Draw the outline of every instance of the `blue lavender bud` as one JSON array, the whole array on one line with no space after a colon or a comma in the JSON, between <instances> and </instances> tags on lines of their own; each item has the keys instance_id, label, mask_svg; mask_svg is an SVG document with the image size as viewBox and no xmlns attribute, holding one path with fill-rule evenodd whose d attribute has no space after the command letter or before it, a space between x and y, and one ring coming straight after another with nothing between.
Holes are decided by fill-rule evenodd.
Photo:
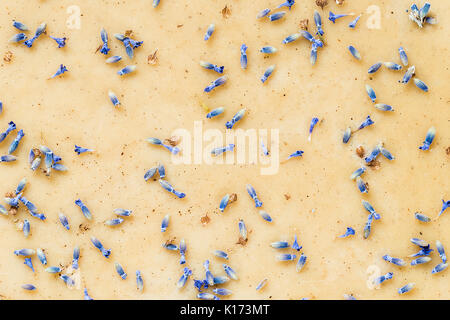
<instances>
[{"instance_id":1,"label":"blue lavender bud","mask_svg":"<svg viewBox=\"0 0 450 320\"><path fill-rule=\"evenodd\" d=\"M288 160L295 157L302 157L302 156L304 152L305 151L299 150L296 151L290 155L288 156L287 160Z\"/></svg>"},{"instance_id":2,"label":"blue lavender bud","mask_svg":"<svg viewBox=\"0 0 450 320\"><path fill-rule=\"evenodd\" d=\"M205 41L209 40L215 29L215 25L214 24L210 24L206 32L204 37L204 41Z\"/></svg>"},{"instance_id":3,"label":"blue lavender bud","mask_svg":"<svg viewBox=\"0 0 450 320\"><path fill-rule=\"evenodd\" d=\"M10 155L4 155L0 157L0 162L11 162L16 161L17 157Z\"/></svg>"},{"instance_id":4,"label":"blue lavender bud","mask_svg":"<svg viewBox=\"0 0 450 320\"><path fill-rule=\"evenodd\" d=\"M105 258L109 258L110 254L111 254L111 250L109 249L105 249L102 244L97 238L93 237L91 237L91 241L95 247L100 250L102 254Z\"/></svg>"},{"instance_id":5,"label":"blue lavender bud","mask_svg":"<svg viewBox=\"0 0 450 320\"><path fill-rule=\"evenodd\" d=\"M267 284L268 280L266 277L265 279L261 280L256 287L255 290L259 291L260 290Z\"/></svg>"},{"instance_id":6,"label":"blue lavender bud","mask_svg":"<svg viewBox=\"0 0 450 320\"><path fill-rule=\"evenodd\" d=\"M436 240L436 247L440 257L443 263L446 263L447 261L447 259L444 248L442 244L439 240Z\"/></svg>"},{"instance_id":7,"label":"blue lavender bud","mask_svg":"<svg viewBox=\"0 0 450 320\"><path fill-rule=\"evenodd\" d=\"M264 73L261 78L262 83L266 83L265 82L268 78L269 77L270 77L273 72L275 68L275 65L272 65L268 67Z\"/></svg>"},{"instance_id":8,"label":"blue lavender bud","mask_svg":"<svg viewBox=\"0 0 450 320\"><path fill-rule=\"evenodd\" d=\"M114 209L113 212L117 215L127 217L131 215L132 211L133 210L119 209Z\"/></svg>"},{"instance_id":9,"label":"blue lavender bud","mask_svg":"<svg viewBox=\"0 0 450 320\"><path fill-rule=\"evenodd\" d=\"M361 60L361 56L360 54L355 47L350 45L348 48L350 52L353 56L355 59L360 60Z\"/></svg>"},{"instance_id":10,"label":"blue lavender bud","mask_svg":"<svg viewBox=\"0 0 450 320\"><path fill-rule=\"evenodd\" d=\"M37 248L36 251L37 256L40 261L42 265L47 265L47 260L44 252L41 248Z\"/></svg>"},{"instance_id":11,"label":"blue lavender bud","mask_svg":"<svg viewBox=\"0 0 450 320\"><path fill-rule=\"evenodd\" d=\"M136 65L129 65L131 66L127 66L117 72L117 73L119 76L123 76L133 72L137 69Z\"/></svg>"},{"instance_id":12,"label":"blue lavender bud","mask_svg":"<svg viewBox=\"0 0 450 320\"><path fill-rule=\"evenodd\" d=\"M218 257L222 258L226 260L228 260L228 254L225 252L220 250L217 250L213 251L213 254Z\"/></svg>"},{"instance_id":13,"label":"blue lavender bud","mask_svg":"<svg viewBox=\"0 0 450 320\"><path fill-rule=\"evenodd\" d=\"M378 71L382 65L382 64L383 63L379 62L375 64L370 67L369 66L368 73L370 74L374 73Z\"/></svg>"},{"instance_id":14,"label":"blue lavender bud","mask_svg":"<svg viewBox=\"0 0 450 320\"><path fill-rule=\"evenodd\" d=\"M241 218L238 223L239 232L240 236L240 239L247 241L247 230L244 222Z\"/></svg>"},{"instance_id":15,"label":"blue lavender bud","mask_svg":"<svg viewBox=\"0 0 450 320\"><path fill-rule=\"evenodd\" d=\"M309 129L309 132L308 141L311 141L311 135L316 124L317 124L319 120L317 117L313 117L315 118L312 118Z\"/></svg>"},{"instance_id":16,"label":"blue lavender bud","mask_svg":"<svg viewBox=\"0 0 450 320\"><path fill-rule=\"evenodd\" d=\"M296 271L299 272L301 271L305 264L307 259L307 256L302 253L300 256L298 261L296 265Z\"/></svg>"},{"instance_id":17,"label":"blue lavender bud","mask_svg":"<svg viewBox=\"0 0 450 320\"><path fill-rule=\"evenodd\" d=\"M62 270L62 268L55 266L51 266L47 268L46 267L45 272L53 274L60 273Z\"/></svg>"},{"instance_id":18,"label":"blue lavender bud","mask_svg":"<svg viewBox=\"0 0 450 320\"><path fill-rule=\"evenodd\" d=\"M349 126L345 131L343 137L343 143L345 143L346 144L349 140L351 136L352 132L351 128Z\"/></svg>"},{"instance_id":19,"label":"blue lavender bud","mask_svg":"<svg viewBox=\"0 0 450 320\"><path fill-rule=\"evenodd\" d=\"M401 83L405 83L404 84L408 83L415 73L415 66L411 66L406 72L404 76L401 81Z\"/></svg>"},{"instance_id":20,"label":"blue lavender bud","mask_svg":"<svg viewBox=\"0 0 450 320\"><path fill-rule=\"evenodd\" d=\"M381 258L386 261L398 266L406 266L406 262L399 258L395 258L388 255L385 255Z\"/></svg>"},{"instance_id":21,"label":"blue lavender bud","mask_svg":"<svg viewBox=\"0 0 450 320\"><path fill-rule=\"evenodd\" d=\"M408 65L408 58L406 53L404 49L402 48L404 47L399 47L398 52L399 50L399 55L403 65L406 66Z\"/></svg>"},{"instance_id":22,"label":"blue lavender bud","mask_svg":"<svg viewBox=\"0 0 450 320\"><path fill-rule=\"evenodd\" d=\"M110 64L112 63L116 63L121 60L122 60L122 57L117 55L113 56L111 56L111 57L105 60L105 62Z\"/></svg>"},{"instance_id":23,"label":"blue lavender bud","mask_svg":"<svg viewBox=\"0 0 450 320\"><path fill-rule=\"evenodd\" d=\"M159 5L160 1L161 0L153 0L152 6L155 8Z\"/></svg>"},{"instance_id":24,"label":"blue lavender bud","mask_svg":"<svg viewBox=\"0 0 450 320\"><path fill-rule=\"evenodd\" d=\"M217 72L218 73L222 74L224 69L224 66L219 67L219 66L213 64L205 61L200 61L199 65L206 69L211 70L213 70Z\"/></svg>"},{"instance_id":25,"label":"blue lavender bud","mask_svg":"<svg viewBox=\"0 0 450 320\"><path fill-rule=\"evenodd\" d=\"M27 257L35 254L35 250L31 249L19 249L21 250L16 250L15 249L14 254L18 256L22 256Z\"/></svg>"},{"instance_id":26,"label":"blue lavender bud","mask_svg":"<svg viewBox=\"0 0 450 320\"><path fill-rule=\"evenodd\" d=\"M330 11L329 13L329 17L328 19L334 23L335 23L336 20L343 17L348 16L348 14L340 14L336 15Z\"/></svg>"},{"instance_id":27,"label":"blue lavender bud","mask_svg":"<svg viewBox=\"0 0 450 320\"><path fill-rule=\"evenodd\" d=\"M393 274L394 273L390 272L385 275L383 275L374 279L374 283L375 285L379 285L385 281L386 280L392 279L393 275Z\"/></svg>"},{"instance_id":28,"label":"blue lavender bud","mask_svg":"<svg viewBox=\"0 0 450 320\"><path fill-rule=\"evenodd\" d=\"M144 180L147 181L153 177L156 173L157 171L157 167L153 167L155 168L152 168L146 172L144 176Z\"/></svg>"},{"instance_id":29,"label":"blue lavender bud","mask_svg":"<svg viewBox=\"0 0 450 320\"><path fill-rule=\"evenodd\" d=\"M293 247L291 248L297 251L300 251L302 248L303 247L298 244L297 235L294 236L294 241L291 247Z\"/></svg>"},{"instance_id":30,"label":"blue lavender bud","mask_svg":"<svg viewBox=\"0 0 450 320\"><path fill-rule=\"evenodd\" d=\"M210 119L219 115L223 113L225 109L226 108L220 107L218 108L217 108L213 110L206 115L206 118Z\"/></svg>"},{"instance_id":31,"label":"blue lavender bud","mask_svg":"<svg viewBox=\"0 0 450 320\"><path fill-rule=\"evenodd\" d=\"M136 280L137 290L142 292L144 288L144 284L142 276L140 271L138 269L136 272Z\"/></svg>"},{"instance_id":32,"label":"blue lavender bud","mask_svg":"<svg viewBox=\"0 0 450 320\"><path fill-rule=\"evenodd\" d=\"M438 215L439 216L448 208L450 207L450 200L448 201L444 201L442 198L442 208Z\"/></svg>"},{"instance_id":33,"label":"blue lavender bud","mask_svg":"<svg viewBox=\"0 0 450 320\"><path fill-rule=\"evenodd\" d=\"M8 153L11 154L16 150L21 140L25 134L24 134L23 130L19 130L16 138L14 139L9 148Z\"/></svg>"},{"instance_id":34,"label":"blue lavender bud","mask_svg":"<svg viewBox=\"0 0 450 320\"><path fill-rule=\"evenodd\" d=\"M61 274L59 278L65 282L68 287L73 287L75 285L75 281L71 278L68 276L63 274L62 276Z\"/></svg>"},{"instance_id":35,"label":"blue lavender bud","mask_svg":"<svg viewBox=\"0 0 450 320\"><path fill-rule=\"evenodd\" d=\"M198 293L197 296L198 299L207 300L218 300L220 299L216 296L210 293L204 292L200 292L202 293Z\"/></svg>"},{"instance_id":36,"label":"blue lavender bud","mask_svg":"<svg viewBox=\"0 0 450 320\"><path fill-rule=\"evenodd\" d=\"M236 273L231 267L226 264L221 265L223 266L225 272L228 276L230 278L234 280L238 280L237 274Z\"/></svg>"},{"instance_id":37,"label":"blue lavender bud","mask_svg":"<svg viewBox=\"0 0 450 320\"><path fill-rule=\"evenodd\" d=\"M125 280L127 277L127 275L124 270L122 266L117 262L114 263L114 264L116 271L123 280Z\"/></svg>"},{"instance_id":38,"label":"blue lavender bud","mask_svg":"<svg viewBox=\"0 0 450 320\"><path fill-rule=\"evenodd\" d=\"M226 194L222 199L219 205L219 208L221 212L223 212L227 206L229 201L230 195L228 194Z\"/></svg>"},{"instance_id":39,"label":"blue lavender bud","mask_svg":"<svg viewBox=\"0 0 450 320\"><path fill-rule=\"evenodd\" d=\"M276 21L282 18L286 13L285 11L281 11L276 13L275 13L268 16L268 18L271 22Z\"/></svg>"},{"instance_id":40,"label":"blue lavender bud","mask_svg":"<svg viewBox=\"0 0 450 320\"><path fill-rule=\"evenodd\" d=\"M366 91L367 93L372 102L375 102L376 100L376 96L375 92L372 87L367 84L365 85Z\"/></svg>"},{"instance_id":41,"label":"blue lavender bud","mask_svg":"<svg viewBox=\"0 0 450 320\"><path fill-rule=\"evenodd\" d=\"M87 152L94 152L94 150L85 148L75 145L74 151L79 155L82 153Z\"/></svg>"},{"instance_id":42,"label":"blue lavender bud","mask_svg":"<svg viewBox=\"0 0 450 320\"><path fill-rule=\"evenodd\" d=\"M161 232L165 232L166 231L169 224L170 215L168 214L166 215L165 215L162 221L161 226Z\"/></svg>"},{"instance_id":43,"label":"blue lavender bud","mask_svg":"<svg viewBox=\"0 0 450 320\"><path fill-rule=\"evenodd\" d=\"M409 283L404 286L398 289L398 293L401 294L407 293L408 292L412 290L415 284L413 283Z\"/></svg>"},{"instance_id":44,"label":"blue lavender bud","mask_svg":"<svg viewBox=\"0 0 450 320\"><path fill-rule=\"evenodd\" d=\"M358 16L351 22L350 21L349 27L353 29L355 28L357 23L359 20L361 16L360 15Z\"/></svg>"},{"instance_id":45,"label":"blue lavender bud","mask_svg":"<svg viewBox=\"0 0 450 320\"><path fill-rule=\"evenodd\" d=\"M431 273L433 274L438 273L444 270L448 267L448 264L446 263L441 263L439 264L435 267L432 269Z\"/></svg>"},{"instance_id":46,"label":"blue lavender bud","mask_svg":"<svg viewBox=\"0 0 450 320\"><path fill-rule=\"evenodd\" d=\"M79 268L80 249L78 246L76 246L73 251L72 268L76 270L77 269Z\"/></svg>"},{"instance_id":47,"label":"blue lavender bud","mask_svg":"<svg viewBox=\"0 0 450 320\"><path fill-rule=\"evenodd\" d=\"M393 62L384 62L384 65L389 69L397 71L402 69L402 66Z\"/></svg>"},{"instance_id":48,"label":"blue lavender bud","mask_svg":"<svg viewBox=\"0 0 450 320\"><path fill-rule=\"evenodd\" d=\"M24 264L29 267L32 271L33 272L35 272L32 262L31 258L25 258L24 260Z\"/></svg>"},{"instance_id":49,"label":"blue lavender bud","mask_svg":"<svg viewBox=\"0 0 450 320\"><path fill-rule=\"evenodd\" d=\"M374 123L370 117L370 116L369 114L366 118L358 128L358 130L360 130L364 128L373 124L374 124Z\"/></svg>"},{"instance_id":50,"label":"blue lavender bud","mask_svg":"<svg viewBox=\"0 0 450 320\"><path fill-rule=\"evenodd\" d=\"M263 210L259 210L259 213L264 220L268 222L272 222L272 218L270 216L267 212Z\"/></svg>"},{"instance_id":51,"label":"blue lavender bud","mask_svg":"<svg viewBox=\"0 0 450 320\"><path fill-rule=\"evenodd\" d=\"M268 9L264 9L258 13L257 18L258 19L265 17L271 12L271 10L267 8Z\"/></svg>"},{"instance_id":52,"label":"blue lavender bud","mask_svg":"<svg viewBox=\"0 0 450 320\"><path fill-rule=\"evenodd\" d=\"M302 34L300 33L294 33L296 34L292 34L286 37L282 42L283 44L287 44L297 40L298 39L299 39Z\"/></svg>"},{"instance_id":53,"label":"blue lavender bud","mask_svg":"<svg viewBox=\"0 0 450 320\"><path fill-rule=\"evenodd\" d=\"M25 284L21 286L23 289L31 291L36 290L36 287L34 285L30 284Z\"/></svg>"},{"instance_id":54,"label":"blue lavender bud","mask_svg":"<svg viewBox=\"0 0 450 320\"><path fill-rule=\"evenodd\" d=\"M178 281L177 283L177 287L181 289L185 284L188 278L192 273L192 269L191 271L190 269L186 267L183 269L183 273L182 275Z\"/></svg>"},{"instance_id":55,"label":"blue lavender bud","mask_svg":"<svg viewBox=\"0 0 450 320\"><path fill-rule=\"evenodd\" d=\"M23 31L27 31L29 30L27 26L22 23L17 21L13 21L13 27L17 28L19 30Z\"/></svg>"},{"instance_id":56,"label":"blue lavender bud","mask_svg":"<svg viewBox=\"0 0 450 320\"><path fill-rule=\"evenodd\" d=\"M416 219L423 222L430 222L431 220L431 218L430 218L425 215L418 212L417 212L414 214Z\"/></svg>"},{"instance_id":57,"label":"blue lavender bud","mask_svg":"<svg viewBox=\"0 0 450 320\"><path fill-rule=\"evenodd\" d=\"M187 248L187 247L186 243L184 239L181 239L180 242L179 246L180 258L180 264L184 264L186 263L186 259L185 255Z\"/></svg>"},{"instance_id":58,"label":"blue lavender bud","mask_svg":"<svg viewBox=\"0 0 450 320\"><path fill-rule=\"evenodd\" d=\"M16 126L14 122L12 121L11 120L8 124L8 127L5 132L1 133L0 136L0 142L1 142L8 136L10 132L16 129Z\"/></svg>"},{"instance_id":59,"label":"blue lavender bud","mask_svg":"<svg viewBox=\"0 0 450 320\"><path fill-rule=\"evenodd\" d=\"M220 77L215 80L208 86L203 90L206 92L210 92L217 87L218 87L226 83L227 79L227 77L225 76L221 76L223 77Z\"/></svg>"},{"instance_id":60,"label":"blue lavender bud","mask_svg":"<svg viewBox=\"0 0 450 320\"><path fill-rule=\"evenodd\" d=\"M291 8L295 3L295 1L293 0L288 0L278 6L277 9L284 7L284 6L289 8L290 11L291 9Z\"/></svg>"},{"instance_id":61,"label":"blue lavender bud","mask_svg":"<svg viewBox=\"0 0 450 320\"><path fill-rule=\"evenodd\" d=\"M173 193L175 195L179 198L184 198L186 196L185 193L179 192L174 189L167 181L160 179L159 178L159 182L162 187L169 192Z\"/></svg>"},{"instance_id":62,"label":"blue lavender bud","mask_svg":"<svg viewBox=\"0 0 450 320\"><path fill-rule=\"evenodd\" d=\"M362 175L366 170L364 167L360 167L351 174L350 179L353 180Z\"/></svg>"},{"instance_id":63,"label":"blue lavender bud","mask_svg":"<svg viewBox=\"0 0 450 320\"><path fill-rule=\"evenodd\" d=\"M28 38L27 37L24 33L20 33L15 35L11 38L10 38L9 42L13 42L17 43L22 41Z\"/></svg>"},{"instance_id":64,"label":"blue lavender bud","mask_svg":"<svg viewBox=\"0 0 450 320\"><path fill-rule=\"evenodd\" d=\"M84 216L89 220L90 220L92 219L92 215L89 210L80 199L76 199L78 200L75 200L75 204L80 207Z\"/></svg>"},{"instance_id":65,"label":"blue lavender bud","mask_svg":"<svg viewBox=\"0 0 450 320\"><path fill-rule=\"evenodd\" d=\"M115 226L120 224L124 222L124 219L122 218L117 218L113 219L107 220L105 222L105 225L110 226Z\"/></svg>"},{"instance_id":66,"label":"blue lavender bud","mask_svg":"<svg viewBox=\"0 0 450 320\"><path fill-rule=\"evenodd\" d=\"M325 35L324 34L324 32L322 28L322 22L321 17L318 11L316 9L314 13L314 18L315 24L317 28L317 34L321 36Z\"/></svg>"},{"instance_id":67,"label":"blue lavender bud","mask_svg":"<svg viewBox=\"0 0 450 320\"><path fill-rule=\"evenodd\" d=\"M431 258L429 257L420 257L411 261L411 266L413 266L421 264L427 263L431 261Z\"/></svg>"},{"instance_id":68,"label":"blue lavender bud","mask_svg":"<svg viewBox=\"0 0 450 320\"><path fill-rule=\"evenodd\" d=\"M63 74L64 73L68 71L68 70L62 63L56 73L52 76L49 78L54 78L58 76Z\"/></svg>"},{"instance_id":69,"label":"blue lavender bud","mask_svg":"<svg viewBox=\"0 0 450 320\"><path fill-rule=\"evenodd\" d=\"M246 69L247 67L247 63L248 61L246 52L248 48L245 44L242 44L240 48L241 57L240 58L240 62L242 69Z\"/></svg>"},{"instance_id":70,"label":"blue lavender bud","mask_svg":"<svg viewBox=\"0 0 450 320\"><path fill-rule=\"evenodd\" d=\"M343 238L353 235L355 235L355 230L353 228L349 227L347 227L347 229L345 233L343 235L339 236L339 238Z\"/></svg>"},{"instance_id":71,"label":"blue lavender bud","mask_svg":"<svg viewBox=\"0 0 450 320\"><path fill-rule=\"evenodd\" d=\"M377 220L379 220L381 217L375 210L371 204L368 201L362 200L363 207Z\"/></svg>"},{"instance_id":72,"label":"blue lavender bud","mask_svg":"<svg viewBox=\"0 0 450 320\"><path fill-rule=\"evenodd\" d=\"M94 299L90 297L86 288L84 288L84 300L92 300Z\"/></svg>"},{"instance_id":73,"label":"blue lavender bud","mask_svg":"<svg viewBox=\"0 0 450 320\"><path fill-rule=\"evenodd\" d=\"M289 243L286 241L276 241L271 243L271 247L277 249L282 249L287 248L289 247Z\"/></svg>"},{"instance_id":74,"label":"blue lavender bud","mask_svg":"<svg viewBox=\"0 0 450 320\"><path fill-rule=\"evenodd\" d=\"M223 154L225 152L229 151L233 151L235 146L234 144L229 144L229 145L222 147L216 148L211 151L211 153L213 156L217 156Z\"/></svg>"},{"instance_id":75,"label":"blue lavender bud","mask_svg":"<svg viewBox=\"0 0 450 320\"><path fill-rule=\"evenodd\" d=\"M276 259L280 261L291 261L296 259L296 255L294 254L280 254L276 256Z\"/></svg>"},{"instance_id":76,"label":"blue lavender bud","mask_svg":"<svg viewBox=\"0 0 450 320\"><path fill-rule=\"evenodd\" d=\"M65 37L61 38L58 38L56 37L51 36L49 37L56 41L57 45L58 43L58 48L61 48L65 46L67 44L65 43L66 39Z\"/></svg>"},{"instance_id":77,"label":"blue lavender bud","mask_svg":"<svg viewBox=\"0 0 450 320\"><path fill-rule=\"evenodd\" d=\"M45 32L46 27L46 23L43 23L37 27L34 37L33 35L33 38L27 40L23 43L28 47L31 48L34 42L41 34Z\"/></svg>"},{"instance_id":78,"label":"blue lavender bud","mask_svg":"<svg viewBox=\"0 0 450 320\"><path fill-rule=\"evenodd\" d=\"M23 226L23 232L26 238L27 237L28 237L30 233L30 222L26 219L24 219Z\"/></svg>"},{"instance_id":79,"label":"blue lavender bud","mask_svg":"<svg viewBox=\"0 0 450 320\"><path fill-rule=\"evenodd\" d=\"M217 288L213 289L213 291L215 294L224 296L231 295L232 293L232 291L228 289L222 288Z\"/></svg>"},{"instance_id":80,"label":"blue lavender bud","mask_svg":"<svg viewBox=\"0 0 450 320\"><path fill-rule=\"evenodd\" d=\"M103 43L102 47L101 47L100 51L102 54L107 55L110 50L110 48L108 48L108 36L106 31L102 27L101 31L100 36L101 34L101 39Z\"/></svg>"},{"instance_id":81,"label":"blue lavender bud","mask_svg":"<svg viewBox=\"0 0 450 320\"><path fill-rule=\"evenodd\" d=\"M413 80L415 85L420 89L424 91L424 92L428 92L428 86L421 80L417 78L414 78Z\"/></svg>"},{"instance_id":82,"label":"blue lavender bud","mask_svg":"<svg viewBox=\"0 0 450 320\"><path fill-rule=\"evenodd\" d=\"M428 131L426 135L425 141L424 141L422 146L419 147L419 149L424 150L429 150L430 147L434 139L436 132L436 131L435 127L431 127Z\"/></svg>"},{"instance_id":83,"label":"blue lavender bud","mask_svg":"<svg viewBox=\"0 0 450 320\"><path fill-rule=\"evenodd\" d=\"M380 103L379 104L375 104L374 107L377 109L381 111L394 111L393 107L389 105Z\"/></svg>"},{"instance_id":84,"label":"blue lavender bud","mask_svg":"<svg viewBox=\"0 0 450 320\"><path fill-rule=\"evenodd\" d=\"M262 53L268 54L272 54L278 51L277 50L275 47L271 46L265 46L260 49L261 54Z\"/></svg>"},{"instance_id":85,"label":"blue lavender bud","mask_svg":"<svg viewBox=\"0 0 450 320\"><path fill-rule=\"evenodd\" d=\"M247 184L246 188L248 193L253 200L254 200L256 208L261 207L263 203L259 200L256 194L256 192L254 188L249 184Z\"/></svg>"},{"instance_id":86,"label":"blue lavender bud","mask_svg":"<svg viewBox=\"0 0 450 320\"><path fill-rule=\"evenodd\" d=\"M230 121L226 122L225 126L226 126L227 129L232 129L235 124L240 120L242 119L245 114L246 110L245 108L241 109L233 116L233 117Z\"/></svg>"},{"instance_id":87,"label":"blue lavender bud","mask_svg":"<svg viewBox=\"0 0 450 320\"><path fill-rule=\"evenodd\" d=\"M395 158L388 150L381 146L380 149L382 155L387 159L391 161L395 159Z\"/></svg>"}]
</instances>

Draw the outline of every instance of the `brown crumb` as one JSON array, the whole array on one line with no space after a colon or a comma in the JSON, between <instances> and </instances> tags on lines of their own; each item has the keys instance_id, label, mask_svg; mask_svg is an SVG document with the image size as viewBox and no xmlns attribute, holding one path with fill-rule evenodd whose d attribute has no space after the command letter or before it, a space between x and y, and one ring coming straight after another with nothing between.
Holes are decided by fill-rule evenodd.
<instances>
[{"instance_id":1,"label":"brown crumb","mask_svg":"<svg viewBox=\"0 0 450 320\"><path fill-rule=\"evenodd\" d=\"M344 4L344 0L336 0L337 5L343 5Z\"/></svg>"},{"instance_id":2,"label":"brown crumb","mask_svg":"<svg viewBox=\"0 0 450 320\"><path fill-rule=\"evenodd\" d=\"M228 203L229 204L233 202L237 201L237 195L236 193L232 193L229 198Z\"/></svg>"},{"instance_id":3,"label":"brown crumb","mask_svg":"<svg viewBox=\"0 0 450 320\"><path fill-rule=\"evenodd\" d=\"M17 214L17 208L12 207L8 210L8 214L13 215L13 216Z\"/></svg>"},{"instance_id":4,"label":"brown crumb","mask_svg":"<svg viewBox=\"0 0 450 320\"><path fill-rule=\"evenodd\" d=\"M179 28L183 27L183 24L179 24L178 23L177 28Z\"/></svg>"},{"instance_id":5,"label":"brown crumb","mask_svg":"<svg viewBox=\"0 0 450 320\"><path fill-rule=\"evenodd\" d=\"M40 150L37 148L33 148L33 151L36 157L41 156L42 155Z\"/></svg>"},{"instance_id":6,"label":"brown crumb","mask_svg":"<svg viewBox=\"0 0 450 320\"><path fill-rule=\"evenodd\" d=\"M357 146L356 153L360 158L361 158L365 157L364 156L365 151L363 147L364 146L359 146L358 148Z\"/></svg>"},{"instance_id":7,"label":"brown crumb","mask_svg":"<svg viewBox=\"0 0 450 320\"><path fill-rule=\"evenodd\" d=\"M328 5L328 0L316 0L316 5L322 8L323 9L324 7Z\"/></svg>"},{"instance_id":8,"label":"brown crumb","mask_svg":"<svg viewBox=\"0 0 450 320\"><path fill-rule=\"evenodd\" d=\"M285 199L288 200L292 197L288 194L284 194Z\"/></svg>"},{"instance_id":9,"label":"brown crumb","mask_svg":"<svg viewBox=\"0 0 450 320\"><path fill-rule=\"evenodd\" d=\"M380 162L377 160L373 160L366 165L373 169L379 169L380 165Z\"/></svg>"},{"instance_id":10,"label":"brown crumb","mask_svg":"<svg viewBox=\"0 0 450 320\"><path fill-rule=\"evenodd\" d=\"M83 223L79 225L79 230L83 233L89 230L90 230L90 229L89 225L83 224Z\"/></svg>"},{"instance_id":11,"label":"brown crumb","mask_svg":"<svg viewBox=\"0 0 450 320\"><path fill-rule=\"evenodd\" d=\"M307 31L308 29L309 20L307 19L301 19L299 23L300 29L305 30Z\"/></svg>"},{"instance_id":12,"label":"brown crumb","mask_svg":"<svg viewBox=\"0 0 450 320\"><path fill-rule=\"evenodd\" d=\"M8 62L8 63L12 61L13 55L14 54L10 51L7 51L4 56L3 60L6 62Z\"/></svg>"},{"instance_id":13,"label":"brown crumb","mask_svg":"<svg viewBox=\"0 0 450 320\"><path fill-rule=\"evenodd\" d=\"M5 197L10 198L14 198L15 197L15 193L13 192L6 192L5 195Z\"/></svg>"},{"instance_id":14,"label":"brown crumb","mask_svg":"<svg viewBox=\"0 0 450 320\"><path fill-rule=\"evenodd\" d=\"M158 61L157 53L158 49L156 49L153 53L148 56L147 60L148 64L153 65L155 65Z\"/></svg>"},{"instance_id":15,"label":"brown crumb","mask_svg":"<svg viewBox=\"0 0 450 320\"><path fill-rule=\"evenodd\" d=\"M450 155L450 146L446 148L446 154L449 155Z\"/></svg>"},{"instance_id":16,"label":"brown crumb","mask_svg":"<svg viewBox=\"0 0 450 320\"><path fill-rule=\"evenodd\" d=\"M239 245L245 246L248 240L241 237L239 237L238 242L235 244L241 244Z\"/></svg>"},{"instance_id":17,"label":"brown crumb","mask_svg":"<svg viewBox=\"0 0 450 320\"><path fill-rule=\"evenodd\" d=\"M229 7L226 5L222 10L221 12L223 17L224 18L226 19L227 18L231 15L231 11Z\"/></svg>"},{"instance_id":18,"label":"brown crumb","mask_svg":"<svg viewBox=\"0 0 450 320\"><path fill-rule=\"evenodd\" d=\"M178 145L181 139L181 138L177 136L173 136L169 138L164 140L164 143L169 145L174 146Z\"/></svg>"},{"instance_id":19,"label":"brown crumb","mask_svg":"<svg viewBox=\"0 0 450 320\"><path fill-rule=\"evenodd\" d=\"M201 217L201 218L200 220L203 225L205 225L209 223L210 221L210 219L207 214L205 216Z\"/></svg>"},{"instance_id":20,"label":"brown crumb","mask_svg":"<svg viewBox=\"0 0 450 320\"><path fill-rule=\"evenodd\" d=\"M126 30L124 34L126 38L127 37L131 37L133 32L133 30Z\"/></svg>"}]
</instances>

